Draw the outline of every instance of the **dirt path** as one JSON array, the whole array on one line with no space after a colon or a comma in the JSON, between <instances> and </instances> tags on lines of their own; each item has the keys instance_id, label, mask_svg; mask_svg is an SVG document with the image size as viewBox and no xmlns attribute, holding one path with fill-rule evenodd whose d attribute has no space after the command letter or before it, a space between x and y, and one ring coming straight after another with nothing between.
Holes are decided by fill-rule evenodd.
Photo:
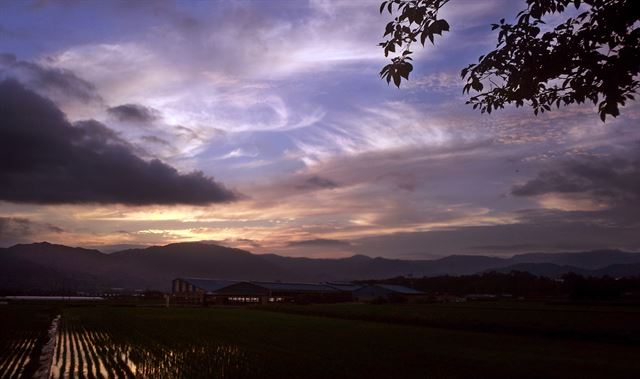
<instances>
[{"instance_id":1,"label":"dirt path","mask_svg":"<svg viewBox=\"0 0 640 379\"><path fill-rule=\"evenodd\" d=\"M48 340L42 349L39 359L39 367L33 377L35 379L48 379L50 375L51 366L56 343L57 339L58 328L60 319L60 314L53 319L50 327L48 333Z\"/></svg>"}]
</instances>

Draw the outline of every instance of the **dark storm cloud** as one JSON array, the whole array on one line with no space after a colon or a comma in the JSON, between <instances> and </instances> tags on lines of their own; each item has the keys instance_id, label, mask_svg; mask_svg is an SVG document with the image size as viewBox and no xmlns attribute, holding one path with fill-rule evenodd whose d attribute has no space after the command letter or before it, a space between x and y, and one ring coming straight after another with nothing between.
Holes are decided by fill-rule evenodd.
<instances>
[{"instance_id":1,"label":"dark storm cloud","mask_svg":"<svg viewBox=\"0 0 640 379\"><path fill-rule=\"evenodd\" d=\"M120 137L118 133L99 122L94 120L84 120L73 123L73 127L81 128L80 130L84 131L83 140L88 143L100 144L106 141L111 144L126 145L130 145L127 141Z\"/></svg>"},{"instance_id":2,"label":"dark storm cloud","mask_svg":"<svg viewBox=\"0 0 640 379\"><path fill-rule=\"evenodd\" d=\"M183 174L158 160L145 161L133 154L130 146L120 139L116 133L96 121L87 121L74 124L69 123L62 112L50 101L34 93L15 80L0 81L0 199L13 202L60 204L65 203L118 203L134 205L159 204L204 204L236 200L235 194L201 172Z\"/></svg>"},{"instance_id":3,"label":"dark storm cloud","mask_svg":"<svg viewBox=\"0 0 640 379\"><path fill-rule=\"evenodd\" d=\"M137 104L125 104L108 108L107 110L110 115L121 121L125 122L146 123L150 123L160 118L160 112L155 109Z\"/></svg>"},{"instance_id":4,"label":"dark storm cloud","mask_svg":"<svg viewBox=\"0 0 640 379\"><path fill-rule=\"evenodd\" d=\"M627 156L612 158L586 158L562 163L556 168L542 171L533 179L521 185L517 185L512 188L512 194L519 196L534 196L552 193L565 194L572 194L585 196L595 201L616 206L640 206L640 144L636 144L627 152Z\"/></svg>"},{"instance_id":5,"label":"dark storm cloud","mask_svg":"<svg viewBox=\"0 0 640 379\"><path fill-rule=\"evenodd\" d=\"M352 245L347 241L338 240L332 239L325 239L320 238L316 239L304 240L299 241L295 241L288 243L287 247L349 247Z\"/></svg>"},{"instance_id":6,"label":"dark storm cloud","mask_svg":"<svg viewBox=\"0 0 640 379\"><path fill-rule=\"evenodd\" d=\"M88 82L78 77L72 71L54 68L48 68L32 62L18 60L16 56L12 54L0 54L0 80L10 77L17 77L30 88L43 91L56 96L70 97L84 102L101 101L101 97L97 94L94 86Z\"/></svg>"},{"instance_id":7,"label":"dark storm cloud","mask_svg":"<svg viewBox=\"0 0 640 379\"><path fill-rule=\"evenodd\" d=\"M339 187L339 184L329 179L323 177L317 176L313 176L303 181L303 183L296 185L297 189L307 190L312 189L331 189Z\"/></svg>"}]
</instances>

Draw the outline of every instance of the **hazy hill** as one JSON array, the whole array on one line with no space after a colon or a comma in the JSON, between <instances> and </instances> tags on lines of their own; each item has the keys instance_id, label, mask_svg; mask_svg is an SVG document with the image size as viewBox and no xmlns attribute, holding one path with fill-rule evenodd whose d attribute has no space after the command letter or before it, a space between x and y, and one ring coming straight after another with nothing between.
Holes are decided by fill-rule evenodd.
<instances>
[{"instance_id":1,"label":"hazy hill","mask_svg":"<svg viewBox=\"0 0 640 379\"><path fill-rule=\"evenodd\" d=\"M605 275L613 277L640 276L640 263L633 263L631 264L615 264L599 269L591 271L592 276L605 276Z\"/></svg>"},{"instance_id":2,"label":"hazy hill","mask_svg":"<svg viewBox=\"0 0 640 379\"><path fill-rule=\"evenodd\" d=\"M582 275L591 275L591 271L572 266L564 265L560 265L552 263L521 263L498 268L494 268L486 271L493 271L501 273L508 273L514 271L521 271L528 272L534 275L540 276L544 276L553 278L560 277L565 274L571 272Z\"/></svg>"},{"instance_id":3,"label":"hazy hill","mask_svg":"<svg viewBox=\"0 0 640 379\"><path fill-rule=\"evenodd\" d=\"M134 249L113 253L107 256L111 263L118 267L134 269L130 281L140 287L151 287L166 286L172 279L180 276L187 277L197 277L227 279L277 280L281 279L288 280L297 279L294 274L265 260L259 255L255 255L243 250L225 247L211 244L193 243L180 243L159 247L155 246L143 249Z\"/></svg>"},{"instance_id":4,"label":"hazy hill","mask_svg":"<svg viewBox=\"0 0 640 379\"><path fill-rule=\"evenodd\" d=\"M368 257L361 255L337 259L317 259L284 257L273 254L256 255L246 251L205 243L182 243L138 249L131 249L108 254L95 250L70 247L45 243L34 243L0 249L0 289L7 291L54 291L92 290L109 288L152 289L168 290L172 279L176 277L203 277L210 278L297 281L321 281L387 278L402 275L411 276L463 275L489 271L508 272L514 270L527 271L537 275L556 277L568 272L598 276L627 276L640 275L640 254L609 250L575 253L543 254L524 254L508 258L456 255L434 260L404 260Z\"/></svg>"},{"instance_id":5,"label":"hazy hill","mask_svg":"<svg viewBox=\"0 0 640 379\"><path fill-rule=\"evenodd\" d=\"M122 279L121 275L109 275L111 272L108 261L104 254L96 250L83 249L51 244L45 242L25 245L16 245L10 248L0 249L0 289L34 289L61 292L69 290L90 290L97 287L114 286Z\"/></svg>"},{"instance_id":6,"label":"hazy hill","mask_svg":"<svg viewBox=\"0 0 640 379\"><path fill-rule=\"evenodd\" d=\"M584 269L593 270L601 268L613 264L625 264L640 263L640 254L624 252L617 250L597 250L593 251L576 253L534 253L517 255L509 260L513 263L553 263L559 265L571 266Z\"/></svg>"},{"instance_id":7,"label":"hazy hill","mask_svg":"<svg viewBox=\"0 0 640 379\"><path fill-rule=\"evenodd\" d=\"M560 265L552 263L523 263L519 264L496 268L484 271L494 271L502 273L508 273L512 271L524 271L539 276L543 276L555 278L571 272L585 276L595 276L600 277L604 276L617 277L621 277L640 276L640 263L622 264L615 264L593 270L586 269L574 266L564 265Z\"/></svg>"},{"instance_id":8,"label":"hazy hill","mask_svg":"<svg viewBox=\"0 0 640 379\"><path fill-rule=\"evenodd\" d=\"M500 258L481 256L470 256L456 255L434 260L404 260L380 258L373 258L362 255L356 255L348 258L332 259L318 259L285 257L273 254L262 255L267 260L292 272L300 274L306 278L311 278L315 281L330 280L346 280L370 278L386 278L394 276L407 275L415 276L456 275L471 274L504 264L505 260Z\"/></svg>"}]
</instances>

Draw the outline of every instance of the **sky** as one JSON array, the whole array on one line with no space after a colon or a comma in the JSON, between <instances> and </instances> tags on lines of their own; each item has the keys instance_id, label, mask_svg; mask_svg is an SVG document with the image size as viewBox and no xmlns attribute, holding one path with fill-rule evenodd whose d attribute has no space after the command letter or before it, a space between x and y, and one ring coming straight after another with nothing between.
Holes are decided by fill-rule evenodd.
<instances>
[{"instance_id":1,"label":"sky","mask_svg":"<svg viewBox=\"0 0 640 379\"><path fill-rule=\"evenodd\" d=\"M351 0L225 1L0 1L0 246L42 241L114 251L122 248L190 241L210 241L255 252L312 257L340 257L358 254L406 259L431 259L453 254L509 255L526 252L576 251L611 248L640 251L640 109L637 102L628 103L618 118L600 122L595 106L572 106L535 116L530 108L509 108L487 115L466 106L459 71L496 46L496 36L489 26L501 18L512 19L525 3L507 0L460 0L449 3L441 16L449 20L451 31L414 55L415 67L408 82L399 89L378 78L386 59L378 45L390 16L378 14L378 1Z\"/></svg>"}]
</instances>

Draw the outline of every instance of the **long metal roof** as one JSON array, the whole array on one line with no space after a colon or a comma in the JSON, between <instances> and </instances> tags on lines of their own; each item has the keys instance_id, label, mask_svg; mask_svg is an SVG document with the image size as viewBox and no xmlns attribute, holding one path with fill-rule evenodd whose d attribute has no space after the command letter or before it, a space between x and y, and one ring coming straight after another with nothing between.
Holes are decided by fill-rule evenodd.
<instances>
[{"instance_id":1,"label":"long metal roof","mask_svg":"<svg viewBox=\"0 0 640 379\"><path fill-rule=\"evenodd\" d=\"M275 282L264 282L252 281L248 283L250 283L273 291L284 291L307 292L338 292L338 290L327 285L310 283L297 283Z\"/></svg>"},{"instance_id":2,"label":"long metal roof","mask_svg":"<svg viewBox=\"0 0 640 379\"><path fill-rule=\"evenodd\" d=\"M202 278L178 278L198 288L208 292L215 292L230 285L235 284L241 281L227 280L210 279Z\"/></svg>"},{"instance_id":3,"label":"long metal roof","mask_svg":"<svg viewBox=\"0 0 640 379\"><path fill-rule=\"evenodd\" d=\"M323 284L344 292L352 292L363 287L363 285L353 283L345 282L328 282Z\"/></svg>"},{"instance_id":4,"label":"long metal roof","mask_svg":"<svg viewBox=\"0 0 640 379\"><path fill-rule=\"evenodd\" d=\"M315 293L322 292L336 292L340 291L332 286L322 284L310 283L266 282L268 281L248 281L226 280L199 278L177 278L207 292L215 293L229 286L240 283L248 283L273 291L285 291Z\"/></svg>"},{"instance_id":5,"label":"long metal roof","mask_svg":"<svg viewBox=\"0 0 640 379\"><path fill-rule=\"evenodd\" d=\"M409 287L399 285L383 284L376 284L374 285L391 291L397 293L409 295L416 294L414 295L423 294L425 293Z\"/></svg>"}]
</instances>

